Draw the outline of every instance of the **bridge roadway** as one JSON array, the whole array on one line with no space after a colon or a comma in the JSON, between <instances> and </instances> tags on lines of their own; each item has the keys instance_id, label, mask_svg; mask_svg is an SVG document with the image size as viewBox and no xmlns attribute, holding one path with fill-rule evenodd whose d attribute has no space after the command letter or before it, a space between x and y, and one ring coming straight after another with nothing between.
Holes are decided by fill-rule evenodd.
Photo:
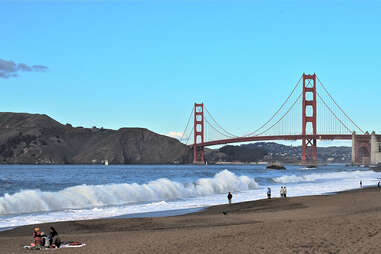
<instances>
[{"instance_id":1,"label":"bridge roadway","mask_svg":"<svg viewBox=\"0 0 381 254\"><path fill-rule=\"evenodd\" d=\"M352 134L324 134L322 135L305 135L307 136L299 135L289 135L267 136L259 136L245 137L241 137L226 139L211 141L206 142L197 144L197 147L204 147L218 145L233 143L249 142L256 141L260 141L283 140L301 140L303 137L308 139L312 139L316 137L317 140L352 140ZM364 135L356 135L356 137L369 137L369 141L371 137L368 133ZM376 135L378 140L381 140L381 135ZM188 146L193 149L194 144Z\"/></svg>"}]
</instances>

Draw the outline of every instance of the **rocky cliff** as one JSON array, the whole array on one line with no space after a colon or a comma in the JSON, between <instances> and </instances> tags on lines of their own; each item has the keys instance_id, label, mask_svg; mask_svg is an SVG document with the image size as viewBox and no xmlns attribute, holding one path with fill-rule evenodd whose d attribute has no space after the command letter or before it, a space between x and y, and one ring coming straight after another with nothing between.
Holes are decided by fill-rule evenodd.
<instances>
[{"instance_id":1,"label":"rocky cliff","mask_svg":"<svg viewBox=\"0 0 381 254\"><path fill-rule=\"evenodd\" d=\"M193 160L191 150L176 139L154 133L146 129L140 128L122 128L118 130L114 130L99 128L91 128L73 127L69 124L64 125L45 115L20 113L0 113L0 163L5 164L89 164L93 163L97 164L101 163L105 160L112 164L162 164L189 163Z\"/></svg>"}]
</instances>

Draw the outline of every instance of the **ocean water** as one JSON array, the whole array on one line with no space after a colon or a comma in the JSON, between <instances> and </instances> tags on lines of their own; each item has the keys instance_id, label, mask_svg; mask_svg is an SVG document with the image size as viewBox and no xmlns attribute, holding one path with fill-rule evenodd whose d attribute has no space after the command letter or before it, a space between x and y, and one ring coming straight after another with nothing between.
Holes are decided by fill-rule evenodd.
<instances>
[{"instance_id":1,"label":"ocean water","mask_svg":"<svg viewBox=\"0 0 381 254\"><path fill-rule=\"evenodd\" d=\"M108 166L96 165L75 165L53 166L29 165L2 165L0 169L0 228L6 228L24 225L60 221L91 219L141 214L147 213L156 214L173 214L177 211L200 208L228 202L226 196L229 191L233 193L233 202L237 202L261 199L266 197L267 187L271 188L273 197L279 197L280 186L287 186L289 196L315 195L359 188L359 183L361 179L364 186L375 186L381 178L381 173L371 171L367 168L333 165L321 166L315 169L308 169L301 166L286 165L286 171L267 170L264 165L210 165L206 166L186 165L113 165Z\"/></svg>"}]
</instances>

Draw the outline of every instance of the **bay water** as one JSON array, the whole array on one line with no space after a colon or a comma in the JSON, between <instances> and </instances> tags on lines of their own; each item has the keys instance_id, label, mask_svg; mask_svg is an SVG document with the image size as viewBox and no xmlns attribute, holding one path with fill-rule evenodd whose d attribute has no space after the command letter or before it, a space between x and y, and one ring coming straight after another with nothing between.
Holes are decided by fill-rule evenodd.
<instances>
[{"instance_id":1,"label":"bay water","mask_svg":"<svg viewBox=\"0 0 381 254\"><path fill-rule=\"evenodd\" d=\"M227 203L226 195L230 191L233 195L233 202L239 202L266 198L267 187L271 187L273 197L279 197L280 186L287 186L289 197L296 196L328 194L340 191L360 188L359 181L363 182L364 187L377 185L381 178L381 173L375 172L367 168L347 166L343 164L333 164L311 169L294 165L286 165L287 170L267 170L264 165L113 165L107 166L95 165L0 165L0 228L8 228L17 226L50 222L104 218L108 217L145 215L150 216L172 215L179 211L193 211L200 208Z\"/></svg>"}]
</instances>

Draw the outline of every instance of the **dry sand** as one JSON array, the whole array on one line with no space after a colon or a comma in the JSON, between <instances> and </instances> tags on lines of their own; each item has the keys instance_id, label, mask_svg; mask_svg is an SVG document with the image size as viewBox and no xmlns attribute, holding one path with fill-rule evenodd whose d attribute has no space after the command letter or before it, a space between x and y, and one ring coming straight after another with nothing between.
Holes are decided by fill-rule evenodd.
<instances>
[{"instance_id":1,"label":"dry sand","mask_svg":"<svg viewBox=\"0 0 381 254\"><path fill-rule=\"evenodd\" d=\"M77 240L85 242L87 246L76 249L68 249L50 250L59 253L186 253L366 253L381 253L381 193L376 189L365 189L361 190L345 192L333 195L264 200L211 207L202 212L179 216L159 218L109 219L54 223L39 226L47 231L49 226L53 225L61 235L62 240ZM0 232L0 253L31 253L21 247L32 241L32 226L23 226L10 231Z\"/></svg>"}]
</instances>

